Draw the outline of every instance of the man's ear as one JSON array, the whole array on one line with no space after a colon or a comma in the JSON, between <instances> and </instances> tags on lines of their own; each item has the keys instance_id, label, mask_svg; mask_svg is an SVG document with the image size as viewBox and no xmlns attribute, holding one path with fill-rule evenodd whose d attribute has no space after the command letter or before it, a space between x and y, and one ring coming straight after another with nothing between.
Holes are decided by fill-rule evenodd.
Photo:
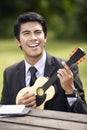
<instances>
[{"instance_id":1,"label":"man's ear","mask_svg":"<svg viewBox=\"0 0 87 130\"><path fill-rule=\"evenodd\" d=\"M22 50L22 47L19 40L15 38L16 43L18 47Z\"/></svg>"},{"instance_id":2,"label":"man's ear","mask_svg":"<svg viewBox=\"0 0 87 130\"><path fill-rule=\"evenodd\" d=\"M15 41L18 47L22 46L20 45L20 41L19 40L15 38Z\"/></svg>"},{"instance_id":3,"label":"man's ear","mask_svg":"<svg viewBox=\"0 0 87 130\"><path fill-rule=\"evenodd\" d=\"M47 37L46 35L44 42L44 46L45 46L47 41Z\"/></svg>"}]
</instances>

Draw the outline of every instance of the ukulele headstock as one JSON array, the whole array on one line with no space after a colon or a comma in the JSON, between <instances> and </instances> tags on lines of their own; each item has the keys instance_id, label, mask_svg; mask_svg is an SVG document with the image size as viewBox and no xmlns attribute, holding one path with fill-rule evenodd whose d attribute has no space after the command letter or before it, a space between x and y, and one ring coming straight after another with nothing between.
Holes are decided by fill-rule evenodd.
<instances>
[{"instance_id":1,"label":"ukulele headstock","mask_svg":"<svg viewBox=\"0 0 87 130\"><path fill-rule=\"evenodd\" d=\"M85 61L85 55L86 55L85 51L81 48L75 48L75 50L73 50L71 56L70 54L70 58L67 62L67 65L70 66L74 63L77 63L78 65L78 63L83 61L84 59Z\"/></svg>"}]
</instances>

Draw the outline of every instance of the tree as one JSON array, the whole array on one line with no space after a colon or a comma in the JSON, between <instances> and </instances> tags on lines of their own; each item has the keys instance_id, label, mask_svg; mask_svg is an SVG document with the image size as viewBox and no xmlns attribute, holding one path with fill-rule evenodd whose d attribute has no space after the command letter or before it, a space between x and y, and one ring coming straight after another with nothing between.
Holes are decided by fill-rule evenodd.
<instances>
[{"instance_id":1,"label":"tree","mask_svg":"<svg viewBox=\"0 0 87 130\"><path fill-rule=\"evenodd\" d=\"M13 37L13 28L15 20L18 15L27 11L34 11L39 13L45 17L48 24L48 28L53 31L54 31L56 37L61 39L65 38L63 39L87 39L86 34L87 36L87 0L11 0L3 0L0 5L0 38L8 38Z\"/></svg>"}]
</instances>

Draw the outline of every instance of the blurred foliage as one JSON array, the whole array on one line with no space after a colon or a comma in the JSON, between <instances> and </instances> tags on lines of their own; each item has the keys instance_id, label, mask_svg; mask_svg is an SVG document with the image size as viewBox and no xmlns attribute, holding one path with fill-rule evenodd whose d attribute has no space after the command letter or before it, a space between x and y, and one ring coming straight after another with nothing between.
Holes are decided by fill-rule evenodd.
<instances>
[{"instance_id":1,"label":"blurred foliage","mask_svg":"<svg viewBox=\"0 0 87 130\"><path fill-rule=\"evenodd\" d=\"M53 31L54 33L56 38L61 39L74 39L87 40L87 0L11 0L2 0L1 4L0 5L0 38L12 38L13 36L13 29L14 23L16 19L17 16L22 13L29 11L34 11L39 13L44 16L46 20L48 25L48 29Z\"/></svg>"}]
</instances>

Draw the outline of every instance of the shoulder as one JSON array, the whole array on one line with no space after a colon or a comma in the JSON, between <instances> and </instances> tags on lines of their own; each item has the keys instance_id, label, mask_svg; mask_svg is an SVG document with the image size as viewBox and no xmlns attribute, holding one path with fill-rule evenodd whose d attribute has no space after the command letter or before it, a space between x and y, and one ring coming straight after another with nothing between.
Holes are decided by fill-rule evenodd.
<instances>
[{"instance_id":1,"label":"shoulder","mask_svg":"<svg viewBox=\"0 0 87 130\"><path fill-rule=\"evenodd\" d=\"M60 65L61 68L62 66L61 62L64 61L66 64L68 60L66 60L62 58L55 56L51 55L47 53L47 59L52 63L58 65ZM78 71L78 67L77 64L73 63L75 64L73 64L70 66L69 66L72 71Z\"/></svg>"},{"instance_id":2,"label":"shoulder","mask_svg":"<svg viewBox=\"0 0 87 130\"><path fill-rule=\"evenodd\" d=\"M4 73L8 73L15 72L17 70L22 69L20 68L24 67L24 60L21 61L17 63L7 67L4 71Z\"/></svg>"},{"instance_id":3,"label":"shoulder","mask_svg":"<svg viewBox=\"0 0 87 130\"><path fill-rule=\"evenodd\" d=\"M51 55L47 53L46 56L47 54L47 60L49 63L62 66L61 62L63 61L66 62L66 60L62 58L55 56Z\"/></svg>"}]
</instances>

